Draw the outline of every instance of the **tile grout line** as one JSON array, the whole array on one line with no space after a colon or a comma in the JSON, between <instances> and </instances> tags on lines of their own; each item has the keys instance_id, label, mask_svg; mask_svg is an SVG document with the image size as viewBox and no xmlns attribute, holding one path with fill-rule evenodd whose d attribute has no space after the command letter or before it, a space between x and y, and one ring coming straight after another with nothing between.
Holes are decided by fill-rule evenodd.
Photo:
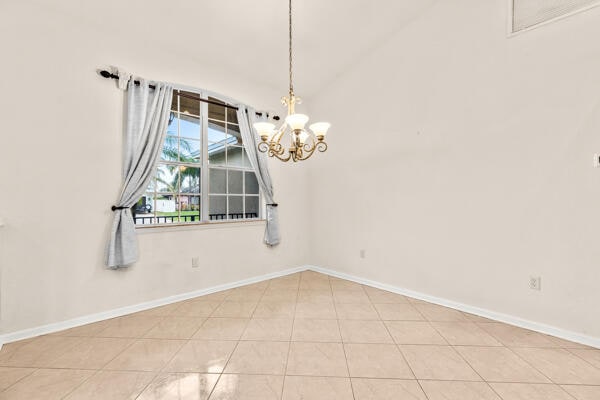
<instances>
[{"instance_id":1,"label":"tile grout line","mask_svg":"<svg viewBox=\"0 0 600 400\"><path fill-rule=\"evenodd\" d=\"M346 352L345 345L342 335L341 330L339 316L336 303L335 298L333 291L333 287L331 283L331 277L328 276L328 280L333 301L334 311L336 315L336 321L340 335L341 345L344 355L348 377L352 394L354 400L356 400L356 396L354 392L352 377L350 373L349 365ZM361 289L365 292L361 285Z\"/></svg>"},{"instance_id":2,"label":"tile grout line","mask_svg":"<svg viewBox=\"0 0 600 400\"><path fill-rule=\"evenodd\" d=\"M302 280L302 272L300 272L300 276L298 280L298 284L296 292L296 300L294 304L294 311L292 323L292 330L290 336L290 341L288 347L288 353L286 359L286 366L285 364L283 379L279 398L283 400L284 390L286 382L287 371L289 363L289 359L291 352L294 329L296 317L296 312L298 301L300 287Z\"/></svg>"}]
</instances>

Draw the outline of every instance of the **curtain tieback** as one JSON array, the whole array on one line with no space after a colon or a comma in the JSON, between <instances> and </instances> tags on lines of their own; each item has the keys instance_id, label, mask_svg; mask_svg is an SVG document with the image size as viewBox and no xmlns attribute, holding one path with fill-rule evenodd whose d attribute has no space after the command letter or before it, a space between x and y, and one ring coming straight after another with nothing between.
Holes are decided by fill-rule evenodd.
<instances>
[{"instance_id":1,"label":"curtain tieback","mask_svg":"<svg viewBox=\"0 0 600 400\"><path fill-rule=\"evenodd\" d=\"M112 211L127 209L130 207L120 206L114 206L114 204L111 208Z\"/></svg>"},{"instance_id":2,"label":"curtain tieback","mask_svg":"<svg viewBox=\"0 0 600 400\"><path fill-rule=\"evenodd\" d=\"M267 203L266 205L269 206L276 207L279 205L276 203Z\"/></svg>"}]
</instances>

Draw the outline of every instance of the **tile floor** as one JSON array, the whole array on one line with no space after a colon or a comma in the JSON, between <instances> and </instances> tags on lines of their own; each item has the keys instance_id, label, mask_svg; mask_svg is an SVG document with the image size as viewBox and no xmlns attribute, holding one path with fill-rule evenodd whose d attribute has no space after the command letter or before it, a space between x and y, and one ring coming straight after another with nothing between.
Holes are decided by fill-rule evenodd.
<instances>
[{"instance_id":1,"label":"tile floor","mask_svg":"<svg viewBox=\"0 0 600 400\"><path fill-rule=\"evenodd\" d=\"M72 400L97 399L276 400L419 400L600 400L600 351L591 348L369 287L308 271L117 318L7 345L0 351L0 399L63 399Z\"/></svg>"}]
</instances>

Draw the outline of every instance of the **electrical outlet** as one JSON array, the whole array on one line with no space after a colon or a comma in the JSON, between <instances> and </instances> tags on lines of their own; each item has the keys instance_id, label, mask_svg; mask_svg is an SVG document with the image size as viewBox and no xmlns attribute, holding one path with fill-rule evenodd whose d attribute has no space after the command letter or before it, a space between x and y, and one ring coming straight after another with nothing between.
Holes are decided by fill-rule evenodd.
<instances>
[{"instance_id":1,"label":"electrical outlet","mask_svg":"<svg viewBox=\"0 0 600 400\"><path fill-rule=\"evenodd\" d=\"M193 257L192 260L192 268L198 268L199 266L199 257Z\"/></svg>"},{"instance_id":2,"label":"electrical outlet","mask_svg":"<svg viewBox=\"0 0 600 400\"><path fill-rule=\"evenodd\" d=\"M360 253L360 258L364 259L365 257L366 259L366 250L362 249L361 248L359 255Z\"/></svg>"},{"instance_id":3,"label":"electrical outlet","mask_svg":"<svg viewBox=\"0 0 600 400\"><path fill-rule=\"evenodd\" d=\"M529 283L530 289L535 290L541 291L541 277L537 276L538 277L530 276L529 281Z\"/></svg>"}]
</instances>

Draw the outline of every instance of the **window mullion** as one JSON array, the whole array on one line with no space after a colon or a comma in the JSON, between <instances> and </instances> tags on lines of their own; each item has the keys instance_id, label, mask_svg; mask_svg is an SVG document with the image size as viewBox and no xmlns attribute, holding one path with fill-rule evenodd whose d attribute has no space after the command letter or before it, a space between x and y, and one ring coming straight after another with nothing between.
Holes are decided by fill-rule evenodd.
<instances>
[{"instance_id":1,"label":"window mullion","mask_svg":"<svg viewBox=\"0 0 600 400\"><path fill-rule=\"evenodd\" d=\"M208 152L208 103L204 102L200 102L201 135L201 150L202 156L201 179L201 221L209 221L209 198L208 194L209 188L209 175ZM201 93L200 97L204 97Z\"/></svg>"}]
</instances>

